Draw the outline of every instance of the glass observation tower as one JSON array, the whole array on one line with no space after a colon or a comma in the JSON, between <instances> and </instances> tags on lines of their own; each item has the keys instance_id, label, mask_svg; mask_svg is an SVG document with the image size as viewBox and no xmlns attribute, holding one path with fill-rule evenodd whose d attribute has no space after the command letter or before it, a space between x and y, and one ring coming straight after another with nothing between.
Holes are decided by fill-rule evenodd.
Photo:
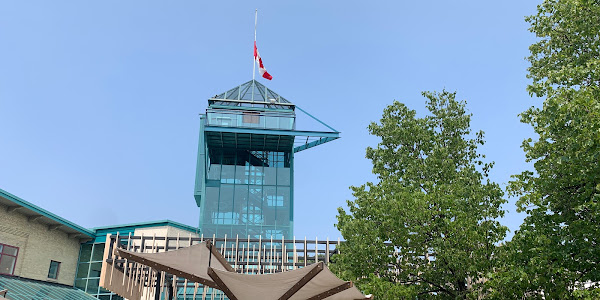
<instances>
[{"instance_id":1,"label":"glass observation tower","mask_svg":"<svg viewBox=\"0 0 600 300\"><path fill-rule=\"evenodd\" d=\"M199 229L205 237L216 236L263 238L285 239L293 237L294 185L294 154L339 138L339 132L309 114L257 81L252 80L209 99L206 113L200 115L200 128L196 177L194 196L200 211ZM298 111L315 120L331 131L302 131L296 129L296 111Z\"/></svg>"}]
</instances>

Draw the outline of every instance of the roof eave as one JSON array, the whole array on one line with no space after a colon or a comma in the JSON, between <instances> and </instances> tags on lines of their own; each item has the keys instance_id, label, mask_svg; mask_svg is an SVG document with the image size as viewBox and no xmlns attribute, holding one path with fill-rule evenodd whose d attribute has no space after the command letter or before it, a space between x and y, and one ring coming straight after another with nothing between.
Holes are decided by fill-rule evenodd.
<instances>
[{"instance_id":1,"label":"roof eave","mask_svg":"<svg viewBox=\"0 0 600 300\"><path fill-rule=\"evenodd\" d=\"M69 234L70 237L77 237L83 235L83 238L92 238L95 236L94 232L89 230L63 218L54 214L35 205L20 198L1 189L0 190L0 197L1 197L15 204L7 207L7 211L10 210L26 209L34 214L26 214L29 220L38 220L39 223L43 219L51 222L44 222L48 227L49 230L59 230Z\"/></svg>"}]
</instances>

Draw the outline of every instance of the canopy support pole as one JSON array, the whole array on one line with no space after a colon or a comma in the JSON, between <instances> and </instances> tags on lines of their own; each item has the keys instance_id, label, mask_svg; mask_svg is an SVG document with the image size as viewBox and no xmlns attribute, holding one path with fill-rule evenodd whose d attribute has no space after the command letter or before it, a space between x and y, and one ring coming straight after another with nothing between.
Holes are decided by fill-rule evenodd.
<instances>
[{"instance_id":1,"label":"canopy support pole","mask_svg":"<svg viewBox=\"0 0 600 300\"><path fill-rule=\"evenodd\" d=\"M161 294L161 287L162 273L161 271L157 271L158 275L157 274L155 288L154 300L160 300Z\"/></svg>"},{"instance_id":2,"label":"canopy support pole","mask_svg":"<svg viewBox=\"0 0 600 300\"><path fill-rule=\"evenodd\" d=\"M212 254L212 243L209 242L207 243L209 247L209 257L208 266L210 269L211 264Z\"/></svg>"},{"instance_id":3,"label":"canopy support pole","mask_svg":"<svg viewBox=\"0 0 600 300\"><path fill-rule=\"evenodd\" d=\"M350 288L353 286L353 282L347 282L343 284L319 294L307 299L308 300L321 300L341 292Z\"/></svg>"},{"instance_id":4,"label":"canopy support pole","mask_svg":"<svg viewBox=\"0 0 600 300\"><path fill-rule=\"evenodd\" d=\"M237 298L233 293L227 286L213 269L213 268L209 267L207 271L207 273L216 284L220 290L224 292L227 297L231 300L238 300Z\"/></svg>"},{"instance_id":5,"label":"canopy support pole","mask_svg":"<svg viewBox=\"0 0 600 300\"><path fill-rule=\"evenodd\" d=\"M318 274L324 269L324 267L323 262L319 262L317 266L313 268L310 272L305 275L291 288L278 299L280 300L287 300L297 292Z\"/></svg>"}]
</instances>

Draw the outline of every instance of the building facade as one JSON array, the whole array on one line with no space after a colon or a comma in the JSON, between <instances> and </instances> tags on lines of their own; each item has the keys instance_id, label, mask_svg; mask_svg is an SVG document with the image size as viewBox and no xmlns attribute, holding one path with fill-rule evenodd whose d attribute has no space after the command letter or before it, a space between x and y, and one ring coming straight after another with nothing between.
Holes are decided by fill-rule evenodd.
<instances>
[{"instance_id":1,"label":"building facade","mask_svg":"<svg viewBox=\"0 0 600 300\"><path fill-rule=\"evenodd\" d=\"M53 295L64 298L82 299L93 298L78 290L72 289L77 269L77 260L82 243L92 240L94 236L93 231L84 228L57 216L5 191L0 189L0 291L4 289L10 290L5 297L9 299L32 299L38 296L43 298Z\"/></svg>"},{"instance_id":2,"label":"building facade","mask_svg":"<svg viewBox=\"0 0 600 300\"><path fill-rule=\"evenodd\" d=\"M179 248L179 237L186 241L210 239L240 272L274 272L300 267L312 262L329 261L329 255L337 243L332 241L292 241L294 218L294 154L339 138L338 132L255 80L252 80L209 99L205 114L201 114L196 178L194 196L200 211L198 228L167 220L86 229L0 189L0 291L7 289L7 299L91 299L119 300L123 298L99 286L102 263L107 235L134 236L133 243L141 243L140 248L145 249L152 242L152 249L168 249L173 240ZM298 111L326 126L330 131L297 130L296 125ZM209 295L202 299L221 299L221 293L209 289ZM188 288L181 288L184 299Z\"/></svg>"},{"instance_id":3,"label":"building facade","mask_svg":"<svg viewBox=\"0 0 600 300\"><path fill-rule=\"evenodd\" d=\"M146 237L149 244L154 236L166 237L198 238L197 228L168 220L119 225L115 225L86 229L5 191L0 188L0 291L7 289L6 299L38 299L51 300L74 299L89 299L122 300L123 298L99 287L99 281L105 242L107 234L118 234L124 236ZM153 242L158 247L164 247L165 240Z\"/></svg>"}]
</instances>

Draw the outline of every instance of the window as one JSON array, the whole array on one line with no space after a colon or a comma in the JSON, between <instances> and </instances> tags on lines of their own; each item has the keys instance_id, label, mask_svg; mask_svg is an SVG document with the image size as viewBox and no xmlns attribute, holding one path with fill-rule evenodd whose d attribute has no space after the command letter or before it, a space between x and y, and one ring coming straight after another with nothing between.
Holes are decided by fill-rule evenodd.
<instances>
[{"instance_id":1,"label":"window","mask_svg":"<svg viewBox=\"0 0 600 300\"><path fill-rule=\"evenodd\" d=\"M264 231L266 232L265 233L262 237L267 238L271 237L273 239L281 239L283 236L283 232L282 230L268 229Z\"/></svg>"},{"instance_id":2,"label":"window","mask_svg":"<svg viewBox=\"0 0 600 300\"><path fill-rule=\"evenodd\" d=\"M261 208L256 206L251 205L250 207L244 207L243 210L244 214L242 214L242 221L244 224L255 225L259 225L263 224L263 219L262 215Z\"/></svg>"},{"instance_id":3,"label":"window","mask_svg":"<svg viewBox=\"0 0 600 300\"><path fill-rule=\"evenodd\" d=\"M58 277L60 266L60 262L55 261L51 260L48 274L48 278L53 279L57 279Z\"/></svg>"},{"instance_id":4,"label":"window","mask_svg":"<svg viewBox=\"0 0 600 300\"><path fill-rule=\"evenodd\" d=\"M275 207L282 207L284 201L283 196L277 195L268 195L267 198L267 202L268 206Z\"/></svg>"},{"instance_id":5,"label":"window","mask_svg":"<svg viewBox=\"0 0 600 300\"><path fill-rule=\"evenodd\" d=\"M213 212L212 215L212 222L213 224L234 225L239 223L239 213L231 212Z\"/></svg>"},{"instance_id":6,"label":"window","mask_svg":"<svg viewBox=\"0 0 600 300\"><path fill-rule=\"evenodd\" d=\"M81 247L80 253L74 286L90 294L99 299L111 299L111 292L100 287L99 286L99 282L105 243L97 243L95 244L83 244ZM112 295L112 299L124 299L114 295Z\"/></svg>"},{"instance_id":7,"label":"window","mask_svg":"<svg viewBox=\"0 0 600 300\"><path fill-rule=\"evenodd\" d=\"M0 244L0 274L5 274L14 275L14 270L18 253L19 248L4 244Z\"/></svg>"}]
</instances>

